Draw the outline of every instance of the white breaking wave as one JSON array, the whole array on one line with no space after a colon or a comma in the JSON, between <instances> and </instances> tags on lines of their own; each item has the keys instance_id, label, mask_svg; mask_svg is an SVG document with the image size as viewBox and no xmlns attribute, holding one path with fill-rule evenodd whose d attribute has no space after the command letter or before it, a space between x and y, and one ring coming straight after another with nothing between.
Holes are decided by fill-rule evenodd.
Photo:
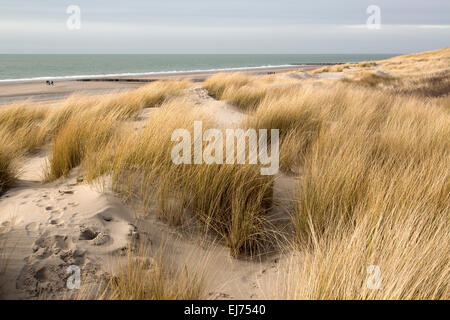
<instances>
[{"instance_id":1,"label":"white breaking wave","mask_svg":"<svg viewBox=\"0 0 450 320\"><path fill-rule=\"evenodd\" d=\"M131 73L122 73L87 75L56 76L35 77L31 78L7 79L1 79L0 82L15 82L32 81L55 80L82 79L91 79L102 78L121 77L138 76L161 75L189 73L214 72L227 71L252 70L273 68L288 67L299 67L302 65L293 65L289 64L287 65L272 65L252 67L244 67L224 68L197 70L175 71L157 71L153 72Z\"/></svg>"}]
</instances>

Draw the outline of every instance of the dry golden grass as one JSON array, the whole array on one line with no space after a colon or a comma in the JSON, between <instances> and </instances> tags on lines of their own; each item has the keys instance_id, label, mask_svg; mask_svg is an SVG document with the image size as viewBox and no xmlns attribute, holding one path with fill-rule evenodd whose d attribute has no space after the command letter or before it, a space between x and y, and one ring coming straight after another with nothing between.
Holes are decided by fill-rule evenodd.
<instances>
[{"instance_id":1,"label":"dry golden grass","mask_svg":"<svg viewBox=\"0 0 450 320\"><path fill-rule=\"evenodd\" d=\"M97 107L97 116L102 116L113 115L118 119L126 119L131 118L137 114L141 110L145 108L159 107L165 100L181 95L183 89L189 88L193 84L188 80L184 80L180 81L158 81L154 82L135 90L112 96L110 99L102 99Z\"/></svg>"},{"instance_id":2,"label":"dry golden grass","mask_svg":"<svg viewBox=\"0 0 450 320\"><path fill-rule=\"evenodd\" d=\"M0 194L13 183L17 174L17 163L21 156L27 152L32 151L43 143L38 138L39 126L47 113L47 108L30 107L26 101L25 103L17 104L0 109Z\"/></svg>"},{"instance_id":3,"label":"dry golden grass","mask_svg":"<svg viewBox=\"0 0 450 320\"><path fill-rule=\"evenodd\" d=\"M343 225L329 232L326 236L314 240L313 245L299 247L289 262L283 283L279 284L277 298L288 299L435 299L449 300L450 270L448 260L449 253L448 244L448 232L449 224L448 217L442 214L436 217L434 211L427 211L417 207L399 205L393 211L375 212L365 212L362 218L352 227ZM380 267L379 290L369 286L374 273L367 271L370 266ZM400 217L398 211L405 213L405 217Z\"/></svg>"},{"instance_id":4,"label":"dry golden grass","mask_svg":"<svg viewBox=\"0 0 450 320\"><path fill-rule=\"evenodd\" d=\"M310 107L311 105L308 99L312 98L311 91L303 89L297 86L289 86L283 89L283 94L280 95L281 89L277 88L269 91L258 107L255 113L251 114L246 122L247 128L264 129L280 129L280 168L285 171L291 171L302 162L312 140L313 140L321 126L321 119L317 113L319 110Z\"/></svg>"},{"instance_id":5,"label":"dry golden grass","mask_svg":"<svg viewBox=\"0 0 450 320\"><path fill-rule=\"evenodd\" d=\"M50 181L69 174L70 170L80 165L85 157L89 155L89 157L96 155L98 151L112 139L116 133L118 124L116 120L112 118L79 117L81 118L75 118L67 123L58 133L55 137L53 143L46 180Z\"/></svg>"},{"instance_id":6,"label":"dry golden grass","mask_svg":"<svg viewBox=\"0 0 450 320\"><path fill-rule=\"evenodd\" d=\"M48 113L48 109L44 107L38 107L30 106L30 102L22 102L24 103L15 104L10 106L4 107L0 110L0 130L14 140L17 148L25 152L33 151L38 146L42 145L43 141L40 140L38 134L41 123Z\"/></svg>"},{"instance_id":7,"label":"dry golden grass","mask_svg":"<svg viewBox=\"0 0 450 320\"><path fill-rule=\"evenodd\" d=\"M394 85L398 83L398 79L388 75L379 74L371 72L362 72L359 74L353 74L357 78L345 78L341 80L343 82L358 85L372 87L381 86L385 86Z\"/></svg>"},{"instance_id":8,"label":"dry golden grass","mask_svg":"<svg viewBox=\"0 0 450 320\"><path fill-rule=\"evenodd\" d=\"M217 99L222 99L224 94L225 90L235 90L252 82L253 78L252 77L242 73L219 73L210 77L204 81L203 86L210 94L213 97Z\"/></svg>"},{"instance_id":9,"label":"dry golden grass","mask_svg":"<svg viewBox=\"0 0 450 320\"><path fill-rule=\"evenodd\" d=\"M71 169L79 165L88 154L91 159L94 155L102 156L102 149L115 135L121 122L134 117L144 108L159 107L164 100L181 94L181 90L188 88L192 84L188 81L167 81L165 82L155 82L136 90L119 94L113 94L102 97L72 97L60 108L53 111L45 120L41 127L40 136L53 137L53 146L48 171L46 175L47 180L53 180L68 174Z\"/></svg>"},{"instance_id":10,"label":"dry golden grass","mask_svg":"<svg viewBox=\"0 0 450 320\"><path fill-rule=\"evenodd\" d=\"M318 138L313 145L312 150L306 161L301 185L299 215L303 221L300 225L305 226L310 217L314 216L317 223L315 226L316 232L323 231L326 226L334 223L336 216L337 220L351 216L353 212L359 212L360 206L366 207L369 200L374 199L380 195L370 193L372 185L379 176L387 175L391 177L398 171L403 173L412 165L420 166L435 178L444 177L449 173L440 167L449 156L448 152L450 133L447 129L450 119L447 111L424 100L420 101L409 98L398 98L394 96L377 98L376 93L367 92L365 101L369 101L362 111L358 111L356 105L342 114L342 118L338 120L330 126L323 127ZM415 197L422 199L425 195L418 193L423 189L415 185L407 199L411 202ZM412 179L418 179L415 183L424 183L417 175L423 171L411 171ZM449 187L442 183L435 188L442 191ZM422 191L429 197L434 190ZM384 114L379 114L379 110L384 106ZM407 181L410 186L414 181ZM397 201L406 201L401 198ZM387 100L390 104L386 105Z\"/></svg>"},{"instance_id":11,"label":"dry golden grass","mask_svg":"<svg viewBox=\"0 0 450 320\"><path fill-rule=\"evenodd\" d=\"M328 84L324 83L321 87L292 85L268 90L266 96L254 113L250 114L245 125L250 128L280 129L280 157L281 168L286 171L296 171L299 165L303 164L312 144L317 138L322 127L326 127L335 122L341 117L343 112L350 106L358 104L368 104L365 100L369 98L366 90L353 90L348 86L337 83ZM389 98L381 98L368 105L375 105L379 112L384 110L384 105ZM381 118L383 113L377 112ZM279 92L284 92L280 96ZM355 110L359 113L363 111Z\"/></svg>"},{"instance_id":12,"label":"dry golden grass","mask_svg":"<svg viewBox=\"0 0 450 320\"><path fill-rule=\"evenodd\" d=\"M199 265L195 270L188 270L187 265L179 267L174 267L173 263L167 260L163 251L153 253L147 248L142 246L135 252L130 248L125 260L119 261L119 265L117 269L106 282L105 286L99 292L95 292L95 299L108 300L194 300L205 299L204 272Z\"/></svg>"},{"instance_id":13,"label":"dry golden grass","mask_svg":"<svg viewBox=\"0 0 450 320\"><path fill-rule=\"evenodd\" d=\"M4 280L3 276L6 271L12 252L11 248L7 247L8 238L8 234L11 230L14 223L14 219L7 224L8 225L0 225L0 297L1 299L3 293L2 291L2 287L4 284Z\"/></svg>"},{"instance_id":14,"label":"dry golden grass","mask_svg":"<svg viewBox=\"0 0 450 320\"><path fill-rule=\"evenodd\" d=\"M300 87L297 83L292 84L289 82L284 83L275 86L271 86L266 83L258 81L250 85L248 85L237 88L233 86L225 90L222 96L222 99L238 107L244 111L255 111L262 103L267 96L274 100L277 99L282 99L288 95L300 89Z\"/></svg>"},{"instance_id":15,"label":"dry golden grass","mask_svg":"<svg viewBox=\"0 0 450 320\"><path fill-rule=\"evenodd\" d=\"M219 73L209 78L204 82L203 86L214 98L226 101L236 106L242 110L248 112L255 111L267 95L269 94L273 97L281 97L290 92L291 88L297 86L292 79L290 82L289 79L277 80L274 75L255 77L240 73Z\"/></svg>"},{"instance_id":16,"label":"dry golden grass","mask_svg":"<svg viewBox=\"0 0 450 320\"><path fill-rule=\"evenodd\" d=\"M248 128L280 128L280 160L282 169L288 171L297 168L299 175L294 219L297 235L297 244L283 290L276 298L303 299L448 299L450 278L449 252L450 173L448 166L450 155L450 103L448 84L448 48L440 52L396 58L396 71L409 68L413 64L426 66L439 60L440 72L433 67L431 72L412 77L384 75L380 72L354 70L360 73L356 79L333 82L324 82L319 86L292 87L279 97L268 87L257 99L241 100L253 110L247 121ZM372 290L366 286L367 268L371 265L380 266L382 275L382 289ZM382 62L361 64L354 68L382 68ZM247 84L232 92L238 101ZM229 94L227 100L232 101L233 97ZM447 62L442 68L442 59Z\"/></svg>"},{"instance_id":17,"label":"dry golden grass","mask_svg":"<svg viewBox=\"0 0 450 320\"><path fill-rule=\"evenodd\" d=\"M53 148L48 171L46 175L46 180L53 180L67 174L73 168L79 165L86 154L90 154L109 139L118 125L118 121L128 119L137 115L142 108L158 107L164 100L181 94L182 90L192 86L191 81L158 81L133 91L123 93L89 97L79 96L73 96L66 100L62 106L53 109L37 106L30 106L31 102L25 102L4 107L0 111L0 192L12 183L16 174L15 165L20 156L27 152L31 152L49 141L53 140Z\"/></svg>"},{"instance_id":18,"label":"dry golden grass","mask_svg":"<svg viewBox=\"0 0 450 320\"><path fill-rule=\"evenodd\" d=\"M436 50L399 56L384 60L378 62L377 69L395 76L404 76L408 77L413 76L423 76L424 74L428 74L445 71L449 69L450 61L450 47L447 48Z\"/></svg>"},{"instance_id":19,"label":"dry golden grass","mask_svg":"<svg viewBox=\"0 0 450 320\"><path fill-rule=\"evenodd\" d=\"M326 72L341 72L355 65L350 63L346 63L344 64L339 64L330 66L326 66L318 69L316 69L310 72L310 74L314 75ZM363 67L363 65L360 66Z\"/></svg>"},{"instance_id":20,"label":"dry golden grass","mask_svg":"<svg viewBox=\"0 0 450 320\"><path fill-rule=\"evenodd\" d=\"M236 106L245 111L254 111L259 105L266 95L269 89L266 87L258 87L248 85L240 87L231 86L225 89L223 94L221 98L226 101Z\"/></svg>"},{"instance_id":21,"label":"dry golden grass","mask_svg":"<svg viewBox=\"0 0 450 320\"><path fill-rule=\"evenodd\" d=\"M0 195L13 183L17 174L16 168L17 162L16 164L17 159L20 155L17 149L17 145L9 134L6 130L0 128Z\"/></svg>"},{"instance_id":22,"label":"dry golden grass","mask_svg":"<svg viewBox=\"0 0 450 320\"><path fill-rule=\"evenodd\" d=\"M450 104L448 74L450 63L450 48L380 61L327 67L318 72L345 72L355 78L341 81L289 82L275 76L261 78L238 74L218 74L205 81L204 86L214 98L228 101L248 113L246 128L280 129L280 162L282 170L297 175L293 220L296 243L288 275L277 298L330 299L449 299L450 268L448 259L450 196ZM259 253L268 246L270 235L266 229L266 212L272 207L273 177L261 176L258 165L176 165L171 161L172 134L175 129L184 128L192 134L194 120L203 120L203 130L217 125L186 100L174 98L191 83L167 82L152 84L136 91L102 97L71 98L61 108L41 114L32 109L12 110L0 114L0 189L14 180L14 163L20 155L51 139L53 145L48 175L50 180L66 175L80 164L89 183L101 176L111 177L112 186L127 203L141 203L146 213L153 212L170 224L179 225L194 220L207 232L212 232L224 239L233 256ZM197 279L157 267L150 270L143 264L128 261L108 285L108 299L181 298L202 298ZM126 120L134 119L142 108L160 106L153 112L142 130L127 127ZM367 268L375 264L381 269L382 285L380 291L367 288ZM11 138L21 132L33 132L31 141L21 142Z\"/></svg>"},{"instance_id":23,"label":"dry golden grass","mask_svg":"<svg viewBox=\"0 0 450 320\"><path fill-rule=\"evenodd\" d=\"M85 114L88 116L99 118L106 117L111 117L121 121L135 117L141 109L148 108L157 107L166 99L182 94L182 90L188 88L193 84L189 81L158 81L151 83L136 90L123 93L118 93L96 96L73 96L67 99L62 106L54 110L46 118L41 127L42 129L41 135L53 137L70 119L77 118L81 115Z\"/></svg>"},{"instance_id":24,"label":"dry golden grass","mask_svg":"<svg viewBox=\"0 0 450 320\"><path fill-rule=\"evenodd\" d=\"M371 71L367 72L354 72L352 78L342 78L342 82L359 86L368 87L385 90L398 95L408 95L431 98L448 96L450 92L450 69L448 70L420 76L402 77L394 77L390 75Z\"/></svg>"},{"instance_id":25,"label":"dry golden grass","mask_svg":"<svg viewBox=\"0 0 450 320\"><path fill-rule=\"evenodd\" d=\"M280 129L281 149L281 165L284 170L298 173L294 218L297 243L288 275L278 298L337 299L449 299L449 251L450 173L447 166L450 155L450 102L445 86L438 88L439 93L426 99L424 94L398 94L403 90L430 90L438 80L405 79L400 71L405 70L413 63L429 64L437 61L434 56L446 61L447 48L438 53L391 59L376 64L364 63L354 66L356 72L365 69L358 80L350 81L323 82L318 86L275 85L277 80L273 77L265 82L242 74L219 74L205 81L204 86L214 97L228 101L250 113L246 125L253 128ZM260 176L257 167L220 165L174 166L169 159L170 135L174 128L186 128L191 132L193 119L198 119L191 108L172 101L163 106L151 117L144 131L126 135L112 144L105 159L112 159L110 170L115 188L129 200L140 197L149 208L155 205L161 217L174 224L178 224L191 215L224 238L234 256L244 252L255 252L264 231L264 212L270 207L273 181ZM381 269L382 285L380 291L367 288L367 267L376 264ZM392 76L374 72L373 68L384 69L395 70ZM340 65L325 71L339 72L350 66ZM176 114L192 114L194 118L180 119ZM422 73L422 78L435 76Z\"/></svg>"},{"instance_id":26,"label":"dry golden grass","mask_svg":"<svg viewBox=\"0 0 450 320\"><path fill-rule=\"evenodd\" d=\"M450 173L447 166L450 155L450 114L443 104L412 97L408 98L348 87L341 107L332 104L330 108L318 103L314 107L319 109L323 124L306 157L298 187L296 222L298 242L302 253L296 258L288 280L286 298L338 299L449 299L449 270L448 256L450 197ZM383 289L371 290L366 287L366 268L371 265L379 265L383 276ZM338 101L343 88L339 87L329 93L337 97L329 101ZM329 114L333 107L340 108L340 116Z\"/></svg>"},{"instance_id":27,"label":"dry golden grass","mask_svg":"<svg viewBox=\"0 0 450 320\"><path fill-rule=\"evenodd\" d=\"M434 73L429 74L424 76L412 77L408 77L402 86L394 87L394 92L398 94L419 96L420 97L445 97L449 95L450 91L450 69L445 71Z\"/></svg>"},{"instance_id":28,"label":"dry golden grass","mask_svg":"<svg viewBox=\"0 0 450 320\"><path fill-rule=\"evenodd\" d=\"M153 112L145 128L137 133L120 124L119 120L130 117L132 113L115 108L108 108L112 113L106 114L104 104L93 104L84 102L80 105L70 101L66 107L59 110L48 118L50 126L55 133L47 176L48 181L66 175L81 163L86 179L91 182L101 175L110 174L114 190L120 193L125 201L138 198L142 203L146 212L156 208L156 213L170 224L178 225L194 216L208 230L224 238L233 255L258 253L263 246L264 239L263 214L271 204L272 179L268 177L261 177L258 166L224 165L174 165L171 158L171 150L175 143L170 140L174 129L185 128L192 132L194 121L203 120L204 130L214 125L203 115L195 112L193 107L182 100L169 100ZM124 108L130 107L125 103ZM185 113L185 117L178 116ZM248 185L241 183L247 181Z\"/></svg>"},{"instance_id":29,"label":"dry golden grass","mask_svg":"<svg viewBox=\"0 0 450 320\"><path fill-rule=\"evenodd\" d=\"M156 207L157 214L171 224L178 225L194 216L208 230L224 238L233 255L244 253L258 253L263 246L264 238L263 215L271 203L273 178L260 175L259 166L249 165L210 165L206 164L196 165L174 165L171 158L171 151L174 144L171 140L172 132L176 129L184 128L193 134L194 120L202 120L204 130L214 125L203 114L198 114L190 104L179 100L174 100L166 103L152 114L145 129L137 133L125 135L113 150L114 158L111 169L114 189L122 194L126 200L136 197L142 199L146 211ZM182 114L187 115L182 118L177 115Z\"/></svg>"},{"instance_id":30,"label":"dry golden grass","mask_svg":"<svg viewBox=\"0 0 450 320\"><path fill-rule=\"evenodd\" d=\"M358 67L364 68L376 66L377 64L377 62L375 61L366 61L358 63L357 62L356 67Z\"/></svg>"},{"instance_id":31,"label":"dry golden grass","mask_svg":"<svg viewBox=\"0 0 450 320\"><path fill-rule=\"evenodd\" d=\"M400 56L376 62L366 62L353 65L352 70L348 70L347 75L352 75L355 79L349 78L343 79L342 81L358 85L386 88L397 94L413 95L425 97L436 97L449 95L450 89L450 48L443 49Z\"/></svg>"}]
</instances>

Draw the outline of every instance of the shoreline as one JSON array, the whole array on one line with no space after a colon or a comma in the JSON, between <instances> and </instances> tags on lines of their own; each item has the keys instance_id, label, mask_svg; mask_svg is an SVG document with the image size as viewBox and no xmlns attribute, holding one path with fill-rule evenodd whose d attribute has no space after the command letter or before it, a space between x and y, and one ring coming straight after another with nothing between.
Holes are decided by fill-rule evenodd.
<instances>
[{"instance_id":1,"label":"shoreline","mask_svg":"<svg viewBox=\"0 0 450 320\"><path fill-rule=\"evenodd\" d=\"M336 66L307 72L314 68L250 70L241 74L224 73L200 82L213 73L203 73L162 77L97 79L93 81L56 81L54 86L46 85L45 81L6 85L0 92L16 99L27 94L30 99L45 99L73 92L72 101L25 102L1 109L0 163L0 267L0 299L41 300L115 300L152 299L245 300L346 299L351 300L426 299L447 300L447 264L448 223L445 214L447 141L442 137L450 136L450 116L446 107L450 103L449 48L357 65ZM224 161L229 152L224 133L234 133L232 161ZM284 132L274 144L270 141L271 155L267 149L267 131ZM122 94L90 96L79 93L108 92L133 89ZM248 139L241 140L237 129L249 129ZM197 78L187 84L165 79ZM248 151L257 147L259 154L255 162ZM238 161L240 145L247 161ZM201 161L192 161L192 152L201 155Z\"/></svg>"},{"instance_id":2,"label":"shoreline","mask_svg":"<svg viewBox=\"0 0 450 320\"><path fill-rule=\"evenodd\" d=\"M28 78L24 78L0 79L0 83L31 82L37 81L56 80L62 81L67 80L78 80L119 78L118 79L133 77L164 76L177 75L181 75L205 73L230 72L234 72L273 69L296 67L306 65L323 65L318 63L316 64L297 64L275 65L248 67L238 67L222 68L210 69L188 70L160 71L138 72L121 73L101 74L72 75L52 76L44 76Z\"/></svg>"},{"instance_id":3,"label":"shoreline","mask_svg":"<svg viewBox=\"0 0 450 320\"><path fill-rule=\"evenodd\" d=\"M241 72L249 74L256 75L287 72L300 69L311 71L322 66L318 64L312 65L296 65L269 67L262 67L239 69L221 69L206 71L192 71L172 73L158 73L139 76L128 75L116 76L101 75L95 78L82 77L75 79L68 79L54 80L54 86L49 86L45 83L46 79L15 81L0 81L0 107L6 105L22 101L30 100L34 102L49 102L64 99L73 94L100 94L126 91L138 88L149 82L161 80L175 80L190 79L195 82L199 82L203 81L211 75L222 72Z\"/></svg>"}]
</instances>

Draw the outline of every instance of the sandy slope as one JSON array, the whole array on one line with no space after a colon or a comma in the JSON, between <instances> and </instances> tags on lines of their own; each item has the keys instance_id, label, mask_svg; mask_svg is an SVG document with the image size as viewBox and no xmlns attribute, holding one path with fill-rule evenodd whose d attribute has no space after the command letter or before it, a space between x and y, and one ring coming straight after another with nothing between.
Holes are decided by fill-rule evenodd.
<instances>
[{"instance_id":1,"label":"sandy slope","mask_svg":"<svg viewBox=\"0 0 450 320\"><path fill-rule=\"evenodd\" d=\"M20 178L17 186L9 191L0 198L0 225L12 225L13 229L8 235L8 252L12 253L5 274L1 276L4 298L38 298L41 290L45 290L45 298L58 298L70 296L71 292L66 292L66 280L69 275L66 271L69 266L74 265L81 267L83 285L87 282L94 284L115 266L117 258L113 259L113 254L124 254L131 239L144 241L153 248L163 248L170 261L178 266L186 265L196 269L200 263L206 277L208 298L215 299L227 298L244 299L271 297L270 288L278 275L280 256L276 255L252 261L234 259L229 256L229 250L218 242L203 238L188 230L171 228L153 216L137 219L137 214L129 207L124 206L119 199L103 188L90 186L81 182L76 168L69 178L50 183L41 183L43 169L47 162L48 149L44 148L24 160ZM199 108L215 119L224 128L237 126L247 116L234 106L211 98L199 85L188 90L188 98ZM280 174L275 187L275 197L279 204L273 212L273 224L289 221L285 208L294 179ZM153 109L145 109L135 123L136 130L142 128Z\"/></svg>"},{"instance_id":2,"label":"sandy slope","mask_svg":"<svg viewBox=\"0 0 450 320\"><path fill-rule=\"evenodd\" d=\"M124 254L131 239L143 241L153 248L163 248L168 259L177 266L194 269L200 266L204 269L206 276L207 296L212 299L237 299L270 298L274 296L274 290L280 282L277 278L285 276L284 262L288 257L280 253L253 260L232 259L229 255L229 250L214 239L206 238L188 228L172 228L151 215L144 218L131 206L126 206L106 188L89 186L78 179L78 170L74 170L69 178L50 183L41 183L41 177L48 154L48 149L44 148L23 160L20 179L16 187L0 197L0 228L11 226L13 230L8 233L7 252L11 254L5 274L0 274L0 280L5 298L37 298L41 289L46 289L46 297L62 298L65 290L66 269L73 264L79 266L83 272L82 283L90 282L94 285L116 265L112 254ZM246 118L246 114L236 107L210 97L206 91L198 85L187 90L187 98L224 128L236 127ZM269 216L276 230L285 230L290 223L288 213L296 178L279 173L276 179L274 189L275 206ZM283 74L279 78L301 82L305 86L314 86L316 81L327 80L331 81L352 75L353 69L340 73L328 72L312 75L302 72ZM364 71L396 75L404 71L394 58L364 69ZM133 124L137 131L142 129L154 109L145 109ZM421 56L411 54L410 62L413 66Z\"/></svg>"},{"instance_id":3,"label":"sandy slope","mask_svg":"<svg viewBox=\"0 0 450 320\"><path fill-rule=\"evenodd\" d=\"M169 261L176 267L188 266L193 269L201 269L206 275L207 296L211 299L257 299L273 297L278 278L284 276L283 261L288 258L279 253L249 260L232 259L227 248L220 244L220 240L207 238L187 228L172 228L151 215L144 218L131 206L125 206L107 187L86 185L78 176L79 170L73 169L71 177L51 183L41 183L49 151L49 147L44 147L23 160L17 186L11 189L0 198L0 227L13 226L8 234L7 251L10 255L5 273L0 275L0 282L3 286L3 298L57 298L68 297L75 292L66 290L67 268L73 265L80 267L82 274L82 284L98 284L117 264L118 256L125 255L130 242L142 241L154 248L163 250ZM224 129L238 127L248 116L238 108L223 101L214 100L199 84L185 91L187 99ZM271 224L281 236L292 228L289 212L296 178L279 173L276 178L274 188L274 207L268 216ZM142 129L154 110L149 108L143 110L132 124L136 130ZM300 72L299 78L281 74L280 79L290 78L300 82L304 78ZM324 73L319 78L337 79L336 75ZM40 291L45 291L44 297Z\"/></svg>"},{"instance_id":4,"label":"sandy slope","mask_svg":"<svg viewBox=\"0 0 450 320\"><path fill-rule=\"evenodd\" d=\"M8 237L8 244L12 253L5 276L6 284L4 291L7 297L36 297L41 289L46 289L49 298L65 287L66 269L71 265L76 265L80 267L85 277L95 279L102 274L101 266L110 258L111 254L126 249L129 240L135 231L129 211L116 198L98 192L83 184L77 184L75 176L64 181L48 184L22 180L19 186L9 191L0 201L0 224L12 220L13 228Z\"/></svg>"}]
</instances>

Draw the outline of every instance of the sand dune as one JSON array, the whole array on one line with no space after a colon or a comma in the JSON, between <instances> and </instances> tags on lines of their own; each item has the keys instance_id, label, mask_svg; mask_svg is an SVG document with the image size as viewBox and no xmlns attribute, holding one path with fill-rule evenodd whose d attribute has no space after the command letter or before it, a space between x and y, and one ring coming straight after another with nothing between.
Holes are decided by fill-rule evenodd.
<instances>
[{"instance_id":1,"label":"sand dune","mask_svg":"<svg viewBox=\"0 0 450 320\"><path fill-rule=\"evenodd\" d=\"M17 149L13 165L4 167L16 176L14 184L6 183L0 201L0 234L0 286L3 298L39 299L90 298L146 298L263 299L268 298L333 299L448 298L448 263L444 261L448 222L448 172L444 170L448 156L448 110L449 88L445 79L450 67L448 48L438 51L368 63L333 66L313 71L299 70L267 75L218 74L204 82L173 82L131 90L141 85L134 83L84 83L66 82L55 88L63 95L89 88L90 95L55 101L48 113L31 115L29 119L13 121L5 116L5 132L14 132L9 137L41 137L31 147L23 141L15 141ZM280 171L272 180L264 180L249 167L230 166L178 168L167 162L167 130L192 117L206 119L219 129L236 128L279 128L281 132ZM372 291L364 287L367 263L379 263L384 269L386 291ZM126 287L133 284L133 276L143 283L155 276L171 292L130 294ZM18 84L11 87L3 98L41 95L40 84ZM72 265L80 268L83 291L71 290L66 287ZM130 90L123 94L95 96L95 90ZM438 67L417 74L420 63ZM218 179L236 189L215 185ZM208 194L209 190L217 190L219 197ZM414 77L405 76L409 67ZM140 247L146 248L146 254L140 254Z\"/></svg>"},{"instance_id":2,"label":"sand dune","mask_svg":"<svg viewBox=\"0 0 450 320\"><path fill-rule=\"evenodd\" d=\"M6 224L11 223L13 230L9 233L7 250L14 252L3 278L5 285L3 289L6 298L53 298L70 297L71 292L66 290L67 269L72 265L77 265L83 270L82 279L93 286L105 278L109 271L114 269L117 264L114 256L126 255L130 241L144 241L169 253L171 262L182 267L188 261L193 267L199 262L208 261L203 271L207 276L207 299L238 299L263 298L269 294L262 289L264 285L268 290L274 279L279 261L277 255L259 262L232 260L227 249L213 241L206 246L200 236L192 236L192 233L173 229L153 217L137 218L133 209L123 205L118 198L101 186L88 186L81 181L77 169L70 176L51 183L42 184L44 170L48 163L49 149L43 147L40 151L26 157L22 162L18 185L3 195L0 205L0 223ZM216 119L218 123L225 128L237 127L246 117L245 113L231 105L211 98L202 87L198 85L188 90L186 98L204 113ZM146 109L134 122L135 129L140 130L151 114L152 109ZM286 195L283 189L286 183L281 181L279 197L283 199Z\"/></svg>"}]
</instances>

